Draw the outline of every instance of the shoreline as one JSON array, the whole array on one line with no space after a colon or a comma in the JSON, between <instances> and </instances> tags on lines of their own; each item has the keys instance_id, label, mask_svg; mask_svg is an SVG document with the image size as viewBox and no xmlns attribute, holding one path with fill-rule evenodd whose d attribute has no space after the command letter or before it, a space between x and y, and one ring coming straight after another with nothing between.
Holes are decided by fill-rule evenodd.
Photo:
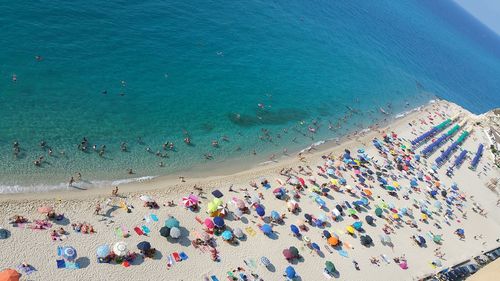
<instances>
[{"instance_id":1,"label":"shoreline","mask_svg":"<svg viewBox=\"0 0 500 281\"><path fill-rule=\"evenodd\" d=\"M290 158L294 158L298 153L303 153L312 147L315 153L320 153L336 147L345 145L345 143L353 141L352 137L359 138L368 135L376 135L376 130L382 130L400 123L421 111L436 103L443 102L450 103L450 102L438 98L427 101L427 103L396 114L389 115L386 121L381 123L374 131L374 124L360 130L357 136L352 132L337 138L321 140L317 140L303 148L299 148L287 153L287 155L282 154L274 160L268 160L268 157L264 157L260 155L256 156L252 161L244 162L237 157L233 157L219 161L200 163L196 163L188 169L164 175L143 175L136 177L125 178L112 180L97 180L93 182L87 187L86 185L78 186L78 181L73 188L67 187L67 183L63 182L55 185L38 185L24 186L16 185L23 189L27 189L39 186L48 186L49 190L30 190L18 192L0 192L0 200L4 197L11 195L20 194L28 195L31 194L65 194L66 192L93 191L112 188L117 185L125 187L129 185L142 189L142 186L149 183L152 184L159 182L171 184L175 184L175 180L182 176L196 180L202 179L206 176L217 177L222 177L237 174L242 171L270 165L279 165L282 161L286 161ZM144 187L145 190L155 190L147 187Z\"/></svg>"}]
</instances>

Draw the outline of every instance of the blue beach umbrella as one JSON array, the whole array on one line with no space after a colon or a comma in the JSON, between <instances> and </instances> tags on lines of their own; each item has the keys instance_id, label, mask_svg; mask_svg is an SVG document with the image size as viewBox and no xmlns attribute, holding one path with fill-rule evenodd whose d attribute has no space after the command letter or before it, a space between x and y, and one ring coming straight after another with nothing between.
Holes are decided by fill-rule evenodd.
<instances>
[{"instance_id":1,"label":"blue beach umbrella","mask_svg":"<svg viewBox=\"0 0 500 281\"><path fill-rule=\"evenodd\" d=\"M290 229L292 233L295 233L293 234L298 235L300 232L298 227L292 224L291 226L290 224Z\"/></svg>"},{"instance_id":2,"label":"blue beach umbrella","mask_svg":"<svg viewBox=\"0 0 500 281\"><path fill-rule=\"evenodd\" d=\"M109 245L102 245L97 248L96 253L97 257L102 258L103 258L109 255L111 251Z\"/></svg>"},{"instance_id":3,"label":"blue beach umbrella","mask_svg":"<svg viewBox=\"0 0 500 281\"><path fill-rule=\"evenodd\" d=\"M324 200L319 197L316 197L315 201L317 201L315 202L319 204L318 205L322 206L322 207L326 205L324 204L326 204Z\"/></svg>"},{"instance_id":4,"label":"blue beach umbrella","mask_svg":"<svg viewBox=\"0 0 500 281\"><path fill-rule=\"evenodd\" d=\"M368 198L364 197L363 198L362 196L361 201L365 207L366 206L370 203L369 202Z\"/></svg>"},{"instance_id":5,"label":"blue beach umbrella","mask_svg":"<svg viewBox=\"0 0 500 281\"><path fill-rule=\"evenodd\" d=\"M68 260L74 260L76 258L77 254L76 250L75 248L70 246L65 246L67 247L63 247L61 251L62 255L62 257Z\"/></svg>"},{"instance_id":6,"label":"blue beach umbrella","mask_svg":"<svg viewBox=\"0 0 500 281\"><path fill-rule=\"evenodd\" d=\"M225 224L224 219L222 217L216 216L218 217L214 217L213 221L215 226L218 227L223 227Z\"/></svg>"},{"instance_id":7,"label":"blue beach umbrella","mask_svg":"<svg viewBox=\"0 0 500 281\"><path fill-rule=\"evenodd\" d=\"M330 231L329 233L327 230L323 230L323 236L327 239L331 237Z\"/></svg>"},{"instance_id":8,"label":"blue beach umbrella","mask_svg":"<svg viewBox=\"0 0 500 281\"><path fill-rule=\"evenodd\" d=\"M312 248L317 251L320 251L320 249L319 245L313 242L311 245Z\"/></svg>"},{"instance_id":9,"label":"blue beach umbrella","mask_svg":"<svg viewBox=\"0 0 500 281\"><path fill-rule=\"evenodd\" d=\"M146 241L143 241L137 244L137 248L142 251L147 251L151 249L151 245L150 243Z\"/></svg>"},{"instance_id":10,"label":"blue beach umbrella","mask_svg":"<svg viewBox=\"0 0 500 281\"><path fill-rule=\"evenodd\" d=\"M267 235L271 233L272 233L272 228L269 224L265 224L261 226L261 229L263 233Z\"/></svg>"},{"instance_id":11,"label":"blue beach umbrella","mask_svg":"<svg viewBox=\"0 0 500 281\"><path fill-rule=\"evenodd\" d=\"M327 170L327 174L330 175L334 175L334 170L332 168L328 168Z\"/></svg>"},{"instance_id":12,"label":"blue beach umbrella","mask_svg":"<svg viewBox=\"0 0 500 281\"><path fill-rule=\"evenodd\" d=\"M286 277L289 278L294 278L296 277L296 273L293 267L292 266L288 266L285 271Z\"/></svg>"},{"instance_id":13,"label":"blue beach umbrella","mask_svg":"<svg viewBox=\"0 0 500 281\"><path fill-rule=\"evenodd\" d=\"M263 205L258 205L255 210L256 210L256 213L261 217L263 217L265 215L265 211L263 207L261 206Z\"/></svg>"},{"instance_id":14,"label":"blue beach umbrella","mask_svg":"<svg viewBox=\"0 0 500 281\"><path fill-rule=\"evenodd\" d=\"M223 239L223 240L227 241L232 239L233 235L231 231L227 230L225 230L221 235L221 236Z\"/></svg>"},{"instance_id":15,"label":"blue beach umbrella","mask_svg":"<svg viewBox=\"0 0 500 281\"><path fill-rule=\"evenodd\" d=\"M318 221L322 222L322 223L327 221L327 218L325 214L320 214L317 218Z\"/></svg>"},{"instance_id":16,"label":"blue beach umbrella","mask_svg":"<svg viewBox=\"0 0 500 281\"><path fill-rule=\"evenodd\" d=\"M278 212L273 210L272 212L271 210L271 218L275 220L277 220L281 217L280 216Z\"/></svg>"},{"instance_id":17,"label":"blue beach umbrella","mask_svg":"<svg viewBox=\"0 0 500 281\"><path fill-rule=\"evenodd\" d=\"M434 203L434 205L437 209L441 209L442 205L442 203L441 202L436 200Z\"/></svg>"},{"instance_id":18,"label":"blue beach umbrella","mask_svg":"<svg viewBox=\"0 0 500 281\"><path fill-rule=\"evenodd\" d=\"M357 230L360 230L362 226L362 222L358 221L353 223L353 227Z\"/></svg>"},{"instance_id":19,"label":"blue beach umbrella","mask_svg":"<svg viewBox=\"0 0 500 281\"><path fill-rule=\"evenodd\" d=\"M456 230L456 233L460 235L464 235L464 229L459 228L459 229Z\"/></svg>"}]
</instances>

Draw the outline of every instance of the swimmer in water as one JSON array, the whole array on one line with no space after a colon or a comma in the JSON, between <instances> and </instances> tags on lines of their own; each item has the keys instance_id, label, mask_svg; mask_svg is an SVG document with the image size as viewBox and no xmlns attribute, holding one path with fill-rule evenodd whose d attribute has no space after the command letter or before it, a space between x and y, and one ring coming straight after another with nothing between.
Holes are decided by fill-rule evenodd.
<instances>
[{"instance_id":1,"label":"swimmer in water","mask_svg":"<svg viewBox=\"0 0 500 281\"><path fill-rule=\"evenodd\" d=\"M218 141L216 140L212 140L211 145L214 147L218 147L219 145Z\"/></svg>"},{"instance_id":2,"label":"swimmer in water","mask_svg":"<svg viewBox=\"0 0 500 281\"><path fill-rule=\"evenodd\" d=\"M36 55L35 58L35 60L39 62L43 60L43 57L39 55Z\"/></svg>"},{"instance_id":3,"label":"swimmer in water","mask_svg":"<svg viewBox=\"0 0 500 281\"><path fill-rule=\"evenodd\" d=\"M12 80L13 82L17 82L17 75L15 74L12 75Z\"/></svg>"},{"instance_id":4,"label":"swimmer in water","mask_svg":"<svg viewBox=\"0 0 500 281\"><path fill-rule=\"evenodd\" d=\"M105 90L101 92L101 94L106 95L108 93L107 90Z\"/></svg>"}]
</instances>

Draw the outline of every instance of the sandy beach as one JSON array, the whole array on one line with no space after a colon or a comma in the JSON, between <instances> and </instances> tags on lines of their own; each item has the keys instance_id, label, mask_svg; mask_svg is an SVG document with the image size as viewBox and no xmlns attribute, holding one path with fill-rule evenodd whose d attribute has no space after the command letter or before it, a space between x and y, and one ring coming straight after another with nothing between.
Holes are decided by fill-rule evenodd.
<instances>
[{"instance_id":1,"label":"sandy beach","mask_svg":"<svg viewBox=\"0 0 500 281\"><path fill-rule=\"evenodd\" d=\"M301 280L417 280L499 246L500 220L498 213L498 194L485 186L491 179L500 177L499 169L494 166L484 125L477 122L481 118L448 101L437 101L390 123L388 127L371 130L359 135L350 135L339 143L327 143L297 155L285 155L275 161L235 171L230 161L213 170L195 170L184 173L185 182L181 182L177 174L119 186L118 196L111 196L112 187L86 190L75 189L50 193L4 194L0 196L0 226L8 230L8 238L0 240L0 269L17 268L23 261L37 270L21 276L21 280L201 280L215 276L220 280L227 280L227 271L248 276L248 280L282 280L286 268L292 265ZM448 140L430 156L416 161L411 153L410 171L399 171L392 160L403 153L402 146L411 147L410 141L447 119L457 117L453 124L432 138L437 138L457 124L463 125L451 139L457 140L465 128L470 133L446 163L430 175L434 161L453 141ZM215 188L222 192L222 206L227 205L225 224L228 229L241 228L246 236L234 246L215 234L211 240L218 253L219 261L212 261L209 246L194 247L191 242L205 233L204 226L197 221L210 218L206 206L215 198L211 193ZM97 263L96 250L102 244L112 245L125 240L130 251L139 253L136 244L147 240L157 251L154 258L136 257L128 268L116 263ZM362 164L362 172L357 165L342 163L335 168L335 174L331 176L320 171L332 168L326 159L331 156L333 164L348 149L356 160L360 148L369 160ZM73 246L77 252L76 263L81 269L56 268L58 246ZM266 210L262 219L252 205L247 203L250 213L235 219L235 198L245 200L245 196L260 197L260 205ZM341 218L333 221L332 214L336 206L362 199L367 198L368 203L357 211L359 220L347 215L347 206ZM53 207L57 214L64 213L64 220L51 220L46 230L32 229L33 222L46 216L38 211L41 206ZM170 215L180 222L181 237L176 239L162 237L159 232ZM300 237L293 236L289 226L305 220L305 213L317 218L327 216L326 221L317 226L306 223L307 231L300 231ZM301 211L295 214L287 211L287 201L274 197L273 190L283 186L287 196L297 201ZM202 189L198 211L192 211L182 206L181 198L200 191L193 186ZM446 171L461 149L468 149L468 159L448 177ZM396 197L378 183L377 176L363 176L365 170L377 172L395 188ZM477 168L471 171L468 167L480 143L484 144L485 150ZM288 262L281 252L291 246L298 248L301 259ZM322 236L324 231L337 235L343 245L326 248L327 240ZM86 234L72 230L73 223L84 223L92 225L96 233ZM158 209L145 208L141 195L151 196L159 205ZM188 258L168 265L168 257L175 252L184 252ZM15 226L8 221L14 214L28 218L28 223ZM281 223L270 222L270 215L273 210L286 216ZM363 223L362 230L350 235L346 229L357 221ZM371 142L376 137L390 153L384 156ZM332 261L337 271L331 275L324 273L325 261ZM265 235L257 225L272 224L273 235ZM368 248L360 243L361 235L369 235L374 242ZM413 188L411 182L419 170L426 176ZM413 235L425 237L427 243L420 247L411 239ZM133 229L144 225L151 232L146 236L137 234ZM393 246L380 242L385 226ZM66 234L51 238L50 232L64 227ZM449 206L440 192L444 190L454 197ZM420 221L422 208L433 214L424 221ZM328 197L313 191L313 189L328 187ZM117 233L116 228L130 231L130 236L126 238ZM430 233L443 236L440 244L434 243ZM260 260L264 255L273 265L266 268ZM453 232L462 228L466 239L461 239ZM293 179L305 178L305 184L291 184ZM365 220L367 214L376 219L371 226ZM432 141L428 141L414 150L418 153ZM374 214L378 206L384 211L381 217ZM319 245L320 251L312 250L310 242ZM320 210L317 198L321 198L325 205ZM390 144L383 141L384 132L391 140ZM265 178L270 184L266 189L261 183ZM97 205L102 207L98 215L93 214ZM431 263L439 259L442 265L437 267ZM435 256L436 251L444 254L441 259ZM131 212L125 210L122 205L129 205ZM331 182L345 179L345 184ZM393 218L395 213L401 215L400 219ZM177 206L167 206L171 200ZM365 188L373 195L366 196ZM292 168L287 175L282 171ZM251 181L256 183L256 190L251 185ZM431 191L439 193L432 198ZM358 262L359 270L352 264ZM446 215L446 208L453 214ZM401 264L406 260L407 268Z\"/></svg>"}]
</instances>

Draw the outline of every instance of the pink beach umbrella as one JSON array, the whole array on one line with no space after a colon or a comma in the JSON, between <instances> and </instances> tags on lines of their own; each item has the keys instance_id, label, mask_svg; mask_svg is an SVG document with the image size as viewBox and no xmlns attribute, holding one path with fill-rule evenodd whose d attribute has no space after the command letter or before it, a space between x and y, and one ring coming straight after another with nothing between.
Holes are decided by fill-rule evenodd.
<instances>
[{"instance_id":1,"label":"pink beach umbrella","mask_svg":"<svg viewBox=\"0 0 500 281\"><path fill-rule=\"evenodd\" d=\"M182 200L182 205L187 208L190 207L194 206L198 204L198 202L197 198L194 198L190 196L186 197L183 197Z\"/></svg>"},{"instance_id":2,"label":"pink beach umbrella","mask_svg":"<svg viewBox=\"0 0 500 281\"><path fill-rule=\"evenodd\" d=\"M38 212L43 214L48 213L53 211L53 207L49 206L43 206L38 208Z\"/></svg>"},{"instance_id":3,"label":"pink beach umbrella","mask_svg":"<svg viewBox=\"0 0 500 281\"><path fill-rule=\"evenodd\" d=\"M208 219L205 219L204 224L208 229L212 229L214 228L214 224L212 220L210 218L206 218Z\"/></svg>"},{"instance_id":4,"label":"pink beach umbrella","mask_svg":"<svg viewBox=\"0 0 500 281\"><path fill-rule=\"evenodd\" d=\"M298 178L299 181L302 186L305 186L306 185L304 179L302 178Z\"/></svg>"}]
</instances>

